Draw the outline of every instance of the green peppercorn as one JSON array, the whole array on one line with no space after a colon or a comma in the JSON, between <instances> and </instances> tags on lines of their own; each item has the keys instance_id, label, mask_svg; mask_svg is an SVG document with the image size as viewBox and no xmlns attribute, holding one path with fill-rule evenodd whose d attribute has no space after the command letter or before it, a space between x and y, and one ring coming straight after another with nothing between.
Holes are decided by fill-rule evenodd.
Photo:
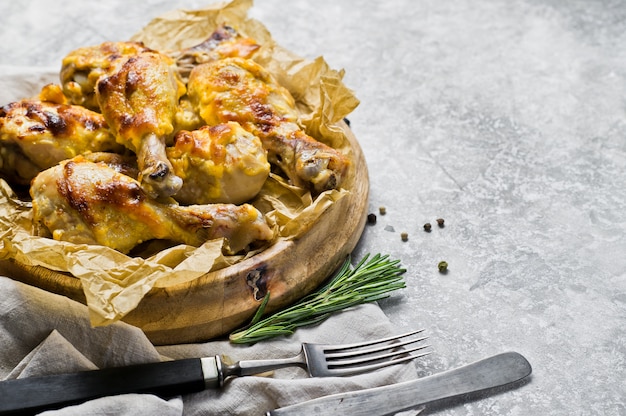
<instances>
[{"instance_id":1,"label":"green peppercorn","mask_svg":"<svg viewBox=\"0 0 626 416\"><path fill-rule=\"evenodd\" d=\"M440 273L445 273L447 272L448 264L446 261L440 261L438 264L438 268Z\"/></svg>"},{"instance_id":2,"label":"green peppercorn","mask_svg":"<svg viewBox=\"0 0 626 416\"><path fill-rule=\"evenodd\" d=\"M384 206L380 206L379 208L379 212L381 215L385 215L386 213L386 208Z\"/></svg>"}]
</instances>

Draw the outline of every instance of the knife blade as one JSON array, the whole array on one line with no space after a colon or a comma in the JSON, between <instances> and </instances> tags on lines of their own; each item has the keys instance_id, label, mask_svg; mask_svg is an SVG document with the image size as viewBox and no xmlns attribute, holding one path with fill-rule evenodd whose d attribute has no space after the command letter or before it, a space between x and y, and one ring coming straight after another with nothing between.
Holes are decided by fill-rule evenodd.
<instances>
[{"instance_id":1,"label":"knife blade","mask_svg":"<svg viewBox=\"0 0 626 416\"><path fill-rule=\"evenodd\" d=\"M518 352L505 352L467 365L433 375L410 381L374 388L330 395L288 406L267 412L265 416L284 416L307 415L361 416L390 415L441 399L457 396L508 384L522 379L531 374L532 370L530 363Z\"/></svg>"}]
</instances>

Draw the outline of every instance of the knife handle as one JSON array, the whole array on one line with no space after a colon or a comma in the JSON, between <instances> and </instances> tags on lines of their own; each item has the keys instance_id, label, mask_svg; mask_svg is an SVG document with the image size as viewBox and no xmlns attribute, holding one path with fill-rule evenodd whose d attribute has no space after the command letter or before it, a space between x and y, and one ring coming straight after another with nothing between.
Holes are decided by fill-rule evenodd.
<instances>
[{"instance_id":1,"label":"knife handle","mask_svg":"<svg viewBox=\"0 0 626 416\"><path fill-rule=\"evenodd\" d=\"M172 397L181 394L200 391L208 387L216 387L221 384L218 376L221 365L219 357L205 357L135 365L72 373L0 381L0 415L25 415L75 404L100 397L129 393L146 393L164 397Z\"/></svg>"}]
</instances>

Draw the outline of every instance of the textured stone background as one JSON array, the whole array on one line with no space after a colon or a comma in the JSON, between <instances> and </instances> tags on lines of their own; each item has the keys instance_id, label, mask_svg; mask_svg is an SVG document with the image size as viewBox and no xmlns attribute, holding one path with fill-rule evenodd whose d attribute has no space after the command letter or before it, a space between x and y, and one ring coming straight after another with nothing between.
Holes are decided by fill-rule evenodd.
<instances>
[{"instance_id":1,"label":"textured stone background","mask_svg":"<svg viewBox=\"0 0 626 416\"><path fill-rule=\"evenodd\" d=\"M371 180L370 211L378 214L379 205L388 210L373 226L367 226L354 257L379 252L403 260L408 288L380 304L400 328L426 327L435 352L417 365L420 374L433 373L505 350L516 350L527 357L535 369L531 381L513 390L461 402L449 401L425 411L430 415L626 415L626 36L626 3L620 1L492 0L297 1L257 0L251 14L262 21L282 45L310 59L322 54L333 68L346 70L345 80L362 101L350 119L367 159ZM0 65L57 67L63 55L78 46L127 38L156 15L175 8L199 8L208 1L141 1L29 0L0 4ZM444 217L446 227L423 233L422 224ZM444 276L436 270L439 260L447 260L450 270ZM399 236L404 230L410 238L404 243Z\"/></svg>"}]
</instances>

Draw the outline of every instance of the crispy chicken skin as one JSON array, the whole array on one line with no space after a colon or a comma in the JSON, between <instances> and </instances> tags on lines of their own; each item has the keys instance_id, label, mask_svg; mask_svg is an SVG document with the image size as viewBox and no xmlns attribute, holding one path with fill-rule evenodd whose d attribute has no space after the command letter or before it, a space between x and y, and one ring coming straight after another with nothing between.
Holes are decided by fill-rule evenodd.
<instances>
[{"instance_id":1,"label":"crispy chicken skin","mask_svg":"<svg viewBox=\"0 0 626 416\"><path fill-rule=\"evenodd\" d=\"M187 204L230 203L239 204L250 200L260 191L270 172L270 165L259 138L246 131L237 122L230 122L212 126L206 126L194 131L180 131L176 136L174 146L167 149L167 155L173 166L175 174L183 179L183 187L174 197L179 203Z\"/></svg>"},{"instance_id":2,"label":"crispy chicken skin","mask_svg":"<svg viewBox=\"0 0 626 416\"><path fill-rule=\"evenodd\" d=\"M53 166L59 162L87 152L122 152L124 148L118 144L108 128L105 119L99 114L80 106L60 104L35 100L23 100L0 107L0 171L12 180L25 185L40 171Z\"/></svg>"},{"instance_id":3,"label":"crispy chicken skin","mask_svg":"<svg viewBox=\"0 0 626 416\"><path fill-rule=\"evenodd\" d=\"M64 57L60 74L63 91L72 104L81 105L95 111L100 111L95 94L95 87L99 79L113 70L116 65L130 57L151 50L139 42L105 42L100 45L78 48Z\"/></svg>"},{"instance_id":4,"label":"crispy chicken skin","mask_svg":"<svg viewBox=\"0 0 626 416\"><path fill-rule=\"evenodd\" d=\"M237 121L248 131L258 136L267 152L269 161L280 168L294 185L310 189L317 193L339 187L348 167L348 159L339 152L307 135L297 124L298 116L293 98L285 88L279 85L269 72L252 60L239 58L225 58L219 60L198 65L191 71L187 87L190 100L203 120L209 125L213 125L229 121Z\"/></svg>"},{"instance_id":5,"label":"crispy chicken skin","mask_svg":"<svg viewBox=\"0 0 626 416\"><path fill-rule=\"evenodd\" d=\"M120 143L136 153L140 172L139 180L144 190L154 197L166 197L176 194L182 185L182 180L173 173L171 164L165 154L166 143L173 135L179 100L185 92L185 88L177 73L172 59L160 53L149 51L131 57L119 65L114 71L100 78L96 84L96 99L104 117Z\"/></svg>"},{"instance_id":6,"label":"crispy chicken skin","mask_svg":"<svg viewBox=\"0 0 626 416\"><path fill-rule=\"evenodd\" d=\"M30 192L33 200L33 214L35 223L39 225L41 234L51 235L54 239L78 243L104 245L126 253L142 242L154 239L162 239L197 246L210 239L225 238L224 253L229 254L240 252L252 244L272 239L272 234L261 213L248 203L240 206L229 204L196 205L183 207L173 203L157 202L147 195L136 180L119 172L103 162L92 162L81 156L77 156L39 174L33 181Z\"/></svg>"},{"instance_id":7,"label":"crispy chicken skin","mask_svg":"<svg viewBox=\"0 0 626 416\"><path fill-rule=\"evenodd\" d=\"M135 158L130 155L105 152L95 152L83 154L79 160L88 162L104 164L117 172L130 177L136 180L138 178L139 174Z\"/></svg>"}]
</instances>

